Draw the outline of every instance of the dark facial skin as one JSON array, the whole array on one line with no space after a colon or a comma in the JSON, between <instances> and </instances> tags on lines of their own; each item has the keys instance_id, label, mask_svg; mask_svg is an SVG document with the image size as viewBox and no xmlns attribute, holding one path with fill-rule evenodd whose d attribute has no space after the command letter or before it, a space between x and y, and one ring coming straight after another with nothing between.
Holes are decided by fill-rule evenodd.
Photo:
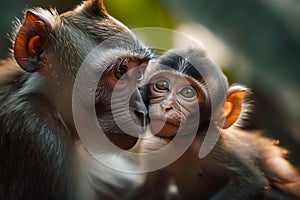
<instances>
[{"instance_id":1,"label":"dark facial skin","mask_svg":"<svg viewBox=\"0 0 300 200\"><path fill-rule=\"evenodd\" d=\"M202 104L205 100L205 94L204 89L193 83L192 79L178 75L173 74L171 73L165 72L153 77L150 81L149 87L150 97L149 116L151 120L150 127L152 132L158 136L163 137L169 137L174 136L177 132L179 128L181 123L185 123L187 119L192 113L196 111L198 106Z\"/></svg>"},{"instance_id":2,"label":"dark facial skin","mask_svg":"<svg viewBox=\"0 0 300 200\"><path fill-rule=\"evenodd\" d=\"M119 59L122 61L116 65L112 67L112 69L104 73L100 82L105 82L108 87L104 88L111 93L114 92L115 94L114 98L120 99L118 103L114 109L118 117L112 117L111 102L111 96L104 98L100 94L98 104L96 100L96 112L99 119L99 122L108 138L116 145L124 149L128 149L136 143L138 134L143 131L143 126L146 126L145 121L146 116L147 112L146 108L142 101L142 98L140 94L137 89L137 85L139 81L143 78L143 73L142 66L148 65L146 64L148 63L143 61L138 58L132 57L124 57ZM132 130L129 134L118 128L118 126L110 126L115 123L114 120L118 120L121 122L126 124L128 120L132 120L137 125L141 127L141 129L135 133L135 130ZM130 116L128 116L128 110L124 109L126 105L127 101L129 101L129 112ZM108 127L107 124L110 124Z\"/></svg>"}]
</instances>

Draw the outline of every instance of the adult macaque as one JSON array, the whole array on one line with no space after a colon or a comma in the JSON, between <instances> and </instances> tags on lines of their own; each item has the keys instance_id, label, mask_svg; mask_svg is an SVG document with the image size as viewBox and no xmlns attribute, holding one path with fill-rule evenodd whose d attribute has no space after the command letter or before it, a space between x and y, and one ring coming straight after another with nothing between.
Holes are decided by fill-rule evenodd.
<instances>
[{"instance_id":1,"label":"adult macaque","mask_svg":"<svg viewBox=\"0 0 300 200\"><path fill-rule=\"evenodd\" d=\"M95 95L91 94L89 98L95 100L95 105L82 103L87 109L91 107L95 108L98 120L104 132L111 140L122 148L127 149L135 144L136 139L124 133L116 124L115 120L127 122L132 119L138 126L138 130L133 130L136 134L143 131L142 124L147 111L136 85L141 75L136 68L150 59L152 53L140 43L126 26L109 15L105 9L102 0L88 0L74 10L58 15L55 10L44 10L40 8L27 10L23 23L18 25L13 42L13 57L1 62L0 71L0 172L0 199L92 199L98 194L103 198L116 199L127 193L132 183L131 177L125 175L119 177L118 173L108 167L96 164L80 142L73 119L72 110L72 94L74 81L81 64L92 49L102 42L112 37L116 37L99 51L93 62L86 64L92 66L90 70L91 78L99 80ZM124 89L129 95L122 97L126 100L118 102L114 111L116 116L112 118L112 110L110 104L111 95L115 85L120 81L124 84L132 86ZM124 109L129 101L129 109ZM80 163L81 157L85 160Z\"/></svg>"},{"instance_id":2,"label":"adult macaque","mask_svg":"<svg viewBox=\"0 0 300 200\"><path fill-rule=\"evenodd\" d=\"M142 151L146 153L159 150L170 144L174 146L173 151L169 151L169 155L177 151L178 141L183 140L196 130L196 135L188 149L174 162L162 169L149 173L142 194L152 199L170 198L175 199L245 199L283 199L290 198L294 199L300 197L300 177L298 172L285 158L288 151L276 145L277 141L266 138L257 133L251 133L238 129L238 125L242 125L244 114L247 108L244 99L249 89L239 85L228 86L227 79L214 63L210 60L202 49L192 48L187 50L171 50L162 55L156 62L148 67L147 84L147 94L150 100L149 105L150 128L153 134L150 138L141 139L140 143ZM214 145L206 157L199 159L199 150L202 145Z\"/></svg>"}]
</instances>

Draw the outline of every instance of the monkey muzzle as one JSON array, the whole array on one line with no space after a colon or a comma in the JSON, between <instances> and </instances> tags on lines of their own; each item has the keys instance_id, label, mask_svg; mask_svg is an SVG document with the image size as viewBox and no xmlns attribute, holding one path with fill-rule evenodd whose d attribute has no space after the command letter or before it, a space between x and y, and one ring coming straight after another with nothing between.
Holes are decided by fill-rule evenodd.
<instances>
[{"instance_id":1,"label":"monkey muzzle","mask_svg":"<svg viewBox=\"0 0 300 200\"><path fill-rule=\"evenodd\" d=\"M179 113L174 110L174 111L165 112L160 106L150 106L149 110L150 124L150 129L154 135L161 137L174 137L177 133L181 123L184 123L185 119Z\"/></svg>"}]
</instances>

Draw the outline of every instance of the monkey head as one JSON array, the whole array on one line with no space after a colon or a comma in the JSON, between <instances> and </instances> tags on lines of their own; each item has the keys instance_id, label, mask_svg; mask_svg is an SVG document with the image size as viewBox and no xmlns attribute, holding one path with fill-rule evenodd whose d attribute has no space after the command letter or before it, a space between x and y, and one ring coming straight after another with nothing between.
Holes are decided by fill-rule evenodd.
<instances>
[{"instance_id":1,"label":"monkey head","mask_svg":"<svg viewBox=\"0 0 300 200\"><path fill-rule=\"evenodd\" d=\"M67 126L73 136L77 137L72 110L72 94L74 87L74 83L81 67L87 67L86 74L82 83L91 79L96 83L97 87L94 94L90 94L82 97L81 103L88 108L92 107L96 108L97 117L104 133L113 137L116 136L127 135L118 126L115 121L120 121L125 123L130 119L141 126L144 116L147 111L144 105L140 94L136 85L142 74L138 67L147 63L151 56L149 49L143 45L129 29L120 22L109 15L105 8L102 0L88 0L75 9L60 15L54 10L44 10L40 8L27 10L24 21L17 29L14 42L14 55L15 59L19 65L24 71L22 73L27 74L26 86L23 90L24 95L30 95L34 93L46 99L53 108L54 113L61 116L59 121L63 121ZM115 116L112 115L111 100L113 91L117 93L127 94L125 95L116 95L121 99L116 103ZM88 56L94 50L94 58L84 62ZM133 132L142 132L142 127L138 130L133 130ZM95 48L101 43L101 48ZM84 100L84 98L93 100ZM125 106L129 102L129 106Z\"/></svg>"},{"instance_id":2,"label":"monkey head","mask_svg":"<svg viewBox=\"0 0 300 200\"><path fill-rule=\"evenodd\" d=\"M147 88L149 99L149 108L150 128L153 133L160 137L174 137L181 126L182 133L190 132L193 129L204 129L205 125L212 120L222 128L227 128L236 122L240 115L244 96L247 90L245 87L237 85L232 86L228 88L227 78L224 75L205 53L202 49L191 48L186 50L180 49L173 49L167 52L150 64L147 73ZM211 107L212 100L216 102L214 108Z\"/></svg>"}]
</instances>

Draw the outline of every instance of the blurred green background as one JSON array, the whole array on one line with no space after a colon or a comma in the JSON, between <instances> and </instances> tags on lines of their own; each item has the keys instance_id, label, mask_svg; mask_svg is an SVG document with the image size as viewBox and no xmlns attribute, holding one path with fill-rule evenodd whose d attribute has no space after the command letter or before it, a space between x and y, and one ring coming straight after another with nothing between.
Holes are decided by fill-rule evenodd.
<instances>
[{"instance_id":1,"label":"blurred green background","mask_svg":"<svg viewBox=\"0 0 300 200\"><path fill-rule=\"evenodd\" d=\"M265 134L280 140L281 145L291 150L291 158L296 165L300 166L300 42L300 0L224 0L220 1L212 0L106 0L105 4L110 14L132 28L147 27L161 27L179 31L188 35L199 42L208 52L211 57L220 65L228 76L230 83L238 82L246 85L253 89L253 99L255 111L249 119L249 123L246 128L264 130ZM35 0L13 0L7 1L1 0L0 13L0 58L4 59L9 55L8 51L9 45L8 34L12 29L12 22L16 17L22 20L24 8L39 6L45 8L55 7L60 13L75 7L81 1ZM170 40L173 46L180 46L180 42L174 38Z\"/></svg>"}]
</instances>

